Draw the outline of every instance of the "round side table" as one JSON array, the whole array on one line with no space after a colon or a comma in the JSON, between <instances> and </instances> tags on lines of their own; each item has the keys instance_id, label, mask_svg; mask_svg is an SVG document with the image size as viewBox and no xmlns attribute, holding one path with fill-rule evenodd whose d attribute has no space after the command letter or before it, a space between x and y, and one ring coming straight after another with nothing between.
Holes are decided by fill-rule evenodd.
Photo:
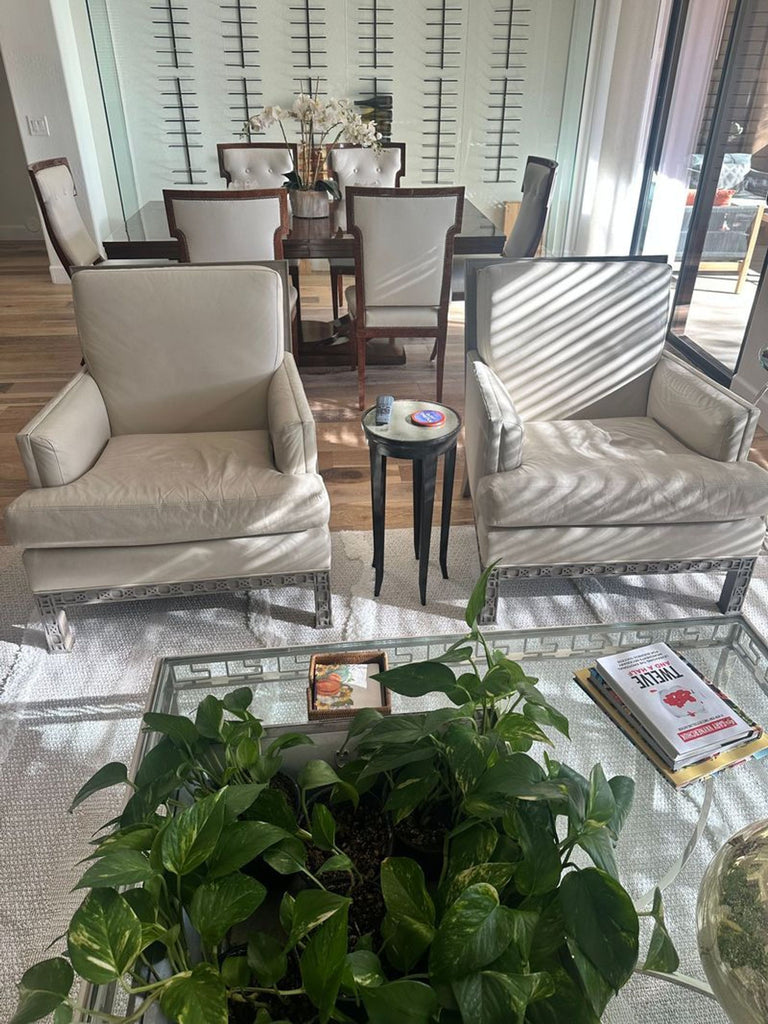
<instances>
[{"instance_id":1,"label":"round side table","mask_svg":"<svg viewBox=\"0 0 768 1024\"><path fill-rule=\"evenodd\" d=\"M386 464L389 457L413 461L413 480L414 550L419 562L419 586L421 605L426 604L426 594L431 530L438 458L444 455L444 468L440 544L440 562L443 578L447 578L447 549L455 466L457 437L461 427L461 418L452 408L435 403L399 399L393 403L390 423L384 427L375 424L376 407L369 408L362 416L362 425L369 445L371 473L375 583L374 595L379 596L383 577L386 486ZM438 427L419 426L411 422L411 413L421 409L437 410L445 414L445 422Z\"/></svg>"}]
</instances>

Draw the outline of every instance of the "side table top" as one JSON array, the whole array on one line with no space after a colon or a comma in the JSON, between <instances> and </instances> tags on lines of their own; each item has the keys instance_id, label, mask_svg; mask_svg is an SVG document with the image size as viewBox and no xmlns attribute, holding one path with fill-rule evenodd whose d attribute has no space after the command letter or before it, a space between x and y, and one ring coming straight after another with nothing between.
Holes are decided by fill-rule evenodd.
<instances>
[{"instance_id":1,"label":"side table top","mask_svg":"<svg viewBox=\"0 0 768 1024\"><path fill-rule=\"evenodd\" d=\"M413 400L396 400L393 405L389 424L384 426L375 425L376 406L367 409L362 417L362 425L367 436L377 439L415 444L443 439L457 432L461 426L461 418L456 411L444 405L427 401ZM412 423L410 417L413 412L424 409L435 410L445 414L445 422L439 426L420 426Z\"/></svg>"}]
</instances>

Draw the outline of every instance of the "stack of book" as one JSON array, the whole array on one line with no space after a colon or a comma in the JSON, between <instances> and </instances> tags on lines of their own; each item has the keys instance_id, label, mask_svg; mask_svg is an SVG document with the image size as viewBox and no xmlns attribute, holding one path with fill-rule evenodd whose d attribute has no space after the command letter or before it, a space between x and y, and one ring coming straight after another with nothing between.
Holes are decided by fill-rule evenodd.
<instances>
[{"instance_id":1,"label":"stack of book","mask_svg":"<svg viewBox=\"0 0 768 1024\"><path fill-rule=\"evenodd\" d=\"M578 672L575 679L671 783L679 788L747 758L768 753L768 738L760 727L726 695L665 643L658 643L598 659L595 666Z\"/></svg>"}]
</instances>

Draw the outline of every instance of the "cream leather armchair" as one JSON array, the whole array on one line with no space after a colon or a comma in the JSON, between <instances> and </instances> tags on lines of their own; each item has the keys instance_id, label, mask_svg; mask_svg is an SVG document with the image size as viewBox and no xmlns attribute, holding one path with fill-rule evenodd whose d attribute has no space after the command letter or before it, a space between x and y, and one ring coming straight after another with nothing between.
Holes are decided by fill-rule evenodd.
<instances>
[{"instance_id":1,"label":"cream leather armchair","mask_svg":"<svg viewBox=\"0 0 768 1024\"><path fill-rule=\"evenodd\" d=\"M539 260L501 261L467 276L477 287L469 336L475 342L467 352L465 425L467 469L482 565L498 564L491 574L482 622L495 621L500 581L524 577L717 571L727 573L718 607L725 613L739 610L763 539L768 508L768 472L746 459L759 414L750 404L664 350L671 268L655 261Z\"/></svg>"},{"instance_id":2,"label":"cream leather armchair","mask_svg":"<svg viewBox=\"0 0 768 1024\"><path fill-rule=\"evenodd\" d=\"M23 430L17 440L32 486L5 511L10 540L24 549L23 561L43 618L49 650L69 650L73 639L65 613L66 606L309 583L314 589L316 626L331 624L329 500L317 467L314 423L292 355L285 351L284 275L269 266L241 265L82 269L72 277L76 318L87 366Z\"/></svg>"}]
</instances>

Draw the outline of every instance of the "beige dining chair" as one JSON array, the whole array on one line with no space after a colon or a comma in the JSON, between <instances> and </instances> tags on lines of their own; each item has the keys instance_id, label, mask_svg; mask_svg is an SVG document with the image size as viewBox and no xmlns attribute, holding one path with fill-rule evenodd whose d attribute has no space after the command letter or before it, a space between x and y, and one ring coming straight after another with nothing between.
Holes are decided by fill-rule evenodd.
<instances>
[{"instance_id":1,"label":"beige dining chair","mask_svg":"<svg viewBox=\"0 0 768 1024\"><path fill-rule=\"evenodd\" d=\"M286 175L296 168L297 156L297 145L292 143L249 142L245 143L223 143L217 145L218 160L220 173L227 183L227 188L238 189L256 189L285 187L286 183Z\"/></svg>"},{"instance_id":2,"label":"beige dining chair","mask_svg":"<svg viewBox=\"0 0 768 1024\"><path fill-rule=\"evenodd\" d=\"M328 170L338 186L341 194L334 213L334 225L344 233L347 229L346 201L345 197L347 187L399 187L401 179L405 172L405 161L406 147L404 143L386 142L378 148L349 145L335 147L329 151L327 159ZM343 276L354 276L354 260L332 257L329 261L331 284L331 295L334 320L338 318L340 306L343 300Z\"/></svg>"},{"instance_id":3,"label":"beige dining chair","mask_svg":"<svg viewBox=\"0 0 768 1024\"><path fill-rule=\"evenodd\" d=\"M363 410L365 403L366 341L372 338L399 338L422 337L435 339L437 366L436 396L438 403L442 398L452 255L455 236L461 228L464 196L464 186L414 189L348 187L346 192L348 227L354 238L355 254L355 285L345 291L351 322L351 338L358 371L359 407Z\"/></svg>"},{"instance_id":4,"label":"beige dining chair","mask_svg":"<svg viewBox=\"0 0 768 1024\"><path fill-rule=\"evenodd\" d=\"M230 263L277 259L283 259L283 240L289 229L287 194L284 188L267 189L201 190L162 190L170 233L179 240L181 263ZM288 290L293 330L294 356L298 347L298 289L293 283Z\"/></svg>"}]
</instances>

